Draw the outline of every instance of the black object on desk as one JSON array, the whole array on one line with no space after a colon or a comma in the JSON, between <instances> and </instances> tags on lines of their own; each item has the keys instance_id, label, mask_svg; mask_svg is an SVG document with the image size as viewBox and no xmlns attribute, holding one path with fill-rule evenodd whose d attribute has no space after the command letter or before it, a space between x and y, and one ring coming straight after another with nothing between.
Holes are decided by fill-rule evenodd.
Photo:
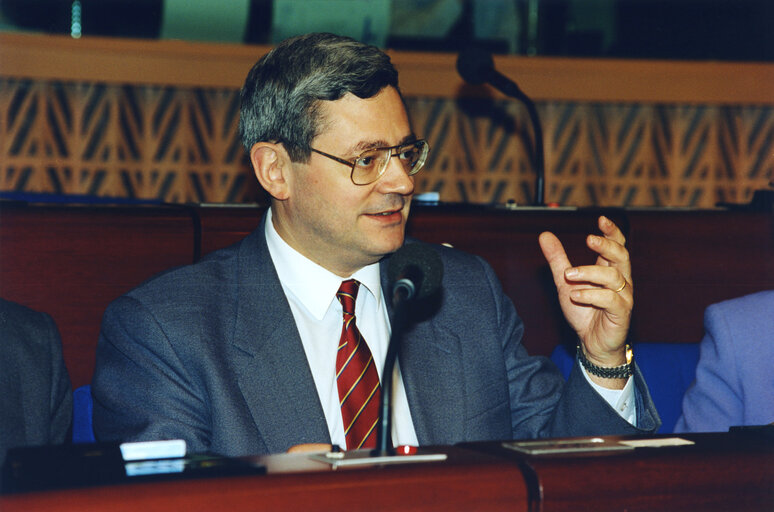
<instances>
[{"instance_id":1,"label":"black object on desk","mask_svg":"<svg viewBox=\"0 0 774 512\"><path fill-rule=\"evenodd\" d=\"M55 489L180 479L261 474L266 472L265 467L253 464L246 460L207 455L188 455L182 458L124 461L118 443L94 443L51 446L13 448L8 451L2 474L2 484L0 488L4 494Z\"/></svg>"}]
</instances>

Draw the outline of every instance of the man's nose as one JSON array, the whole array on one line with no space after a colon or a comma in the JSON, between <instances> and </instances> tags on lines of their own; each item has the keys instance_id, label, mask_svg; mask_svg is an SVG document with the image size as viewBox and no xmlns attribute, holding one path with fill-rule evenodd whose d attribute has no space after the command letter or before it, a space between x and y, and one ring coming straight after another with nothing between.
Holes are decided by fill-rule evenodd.
<instances>
[{"instance_id":1,"label":"man's nose","mask_svg":"<svg viewBox=\"0 0 774 512\"><path fill-rule=\"evenodd\" d=\"M384 193L397 193L403 195L409 195L413 193L414 189L414 176L409 176L404 166L396 154L389 159L385 172L378 181L379 189Z\"/></svg>"}]
</instances>

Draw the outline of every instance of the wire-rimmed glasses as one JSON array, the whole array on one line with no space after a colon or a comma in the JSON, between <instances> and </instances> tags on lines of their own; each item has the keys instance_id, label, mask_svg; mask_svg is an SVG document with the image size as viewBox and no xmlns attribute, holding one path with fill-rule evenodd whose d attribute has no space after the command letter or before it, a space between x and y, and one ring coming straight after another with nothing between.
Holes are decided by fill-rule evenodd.
<instances>
[{"instance_id":1,"label":"wire-rimmed glasses","mask_svg":"<svg viewBox=\"0 0 774 512\"><path fill-rule=\"evenodd\" d=\"M406 173L411 176L420 171L424 165L429 151L429 144L423 139L388 147L370 149L362 153L352 161L329 154L313 148L311 150L321 155L351 167L351 181L356 185L368 185L378 180L385 172L392 156L398 157Z\"/></svg>"}]
</instances>

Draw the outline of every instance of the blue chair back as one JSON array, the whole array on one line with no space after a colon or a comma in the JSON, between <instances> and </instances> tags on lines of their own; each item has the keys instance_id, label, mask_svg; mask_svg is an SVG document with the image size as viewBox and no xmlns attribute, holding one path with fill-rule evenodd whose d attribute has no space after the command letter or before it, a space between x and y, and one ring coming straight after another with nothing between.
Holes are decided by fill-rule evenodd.
<instances>
[{"instance_id":1,"label":"blue chair back","mask_svg":"<svg viewBox=\"0 0 774 512\"><path fill-rule=\"evenodd\" d=\"M85 385L75 389L73 393L73 422L72 443L86 443L95 442L95 438L92 426L92 413L93 405L90 385Z\"/></svg>"},{"instance_id":2,"label":"blue chair back","mask_svg":"<svg viewBox=\"0 0 774 512\"><path fill-rule=\"evenodd\" d=\"M682 412L682 401L684 393L693 382L699 357L699 343L637 343L634 347L635 360L647 383L652 398L662 420L662 425L658 433L673 433L674 427ZM575 362L575 353L571 354L565 346L557 346L550 357L566 379Z\"/></svg>"}]
</instances>

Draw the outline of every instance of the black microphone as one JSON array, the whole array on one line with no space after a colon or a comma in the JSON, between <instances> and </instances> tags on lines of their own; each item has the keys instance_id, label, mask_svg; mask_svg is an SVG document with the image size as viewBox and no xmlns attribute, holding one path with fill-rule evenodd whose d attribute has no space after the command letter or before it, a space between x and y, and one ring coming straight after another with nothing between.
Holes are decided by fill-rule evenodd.
<instances>
[{"instance_id":1,"label":"black microphone","mask_svg":"<svg viewBox=\"0 0 774 512\"><path fill-rule=\"evenodd\" d=\"M428 245L416 243L407 243L391 256L388 269L388 279L392 296L392 304L394 308L391 324L392 329L382 375L379 424L377 426L377 445L373 454L377 456L394 455L394 449L390 440L391 425L392 387L393 371L407 317L408 306L418 301L429 297L436 293L442 280L443 266L439 253Z\"/></svg>"},{"instance_id":2,"label":"black microphone","mask_svg":"<svg viewBox=\"0 0 774 512\"><path fill-rule=\"evenodd\" d=\"M461 51L458 57L456 66L459 74L466 82L472 85L478 85L484 83L488 83L506 95L521 101L527 109L533 128L535 139L535 159L534 163L536 174L534 206L544 206L544 156L542 128L534 102L522 91L516 83L500 73L494 67L494 62L491 54L474 47Z\"/></svg>"},{"instance_id":3,"label":"black microphone","mask_svg":"<svg viewBox=\"0 0 774 512\"><path fill-rule=\"evenodd\" d=\"M391 284L392 300L393 306L397 306L399 301L409 301L415 299L421 299L432 295L437 289L441 281L443 269L440 257L436 251L424 244L408 243L403 246L391 257L388 269L388 280Z\"/></svg>"}]
</instances>

